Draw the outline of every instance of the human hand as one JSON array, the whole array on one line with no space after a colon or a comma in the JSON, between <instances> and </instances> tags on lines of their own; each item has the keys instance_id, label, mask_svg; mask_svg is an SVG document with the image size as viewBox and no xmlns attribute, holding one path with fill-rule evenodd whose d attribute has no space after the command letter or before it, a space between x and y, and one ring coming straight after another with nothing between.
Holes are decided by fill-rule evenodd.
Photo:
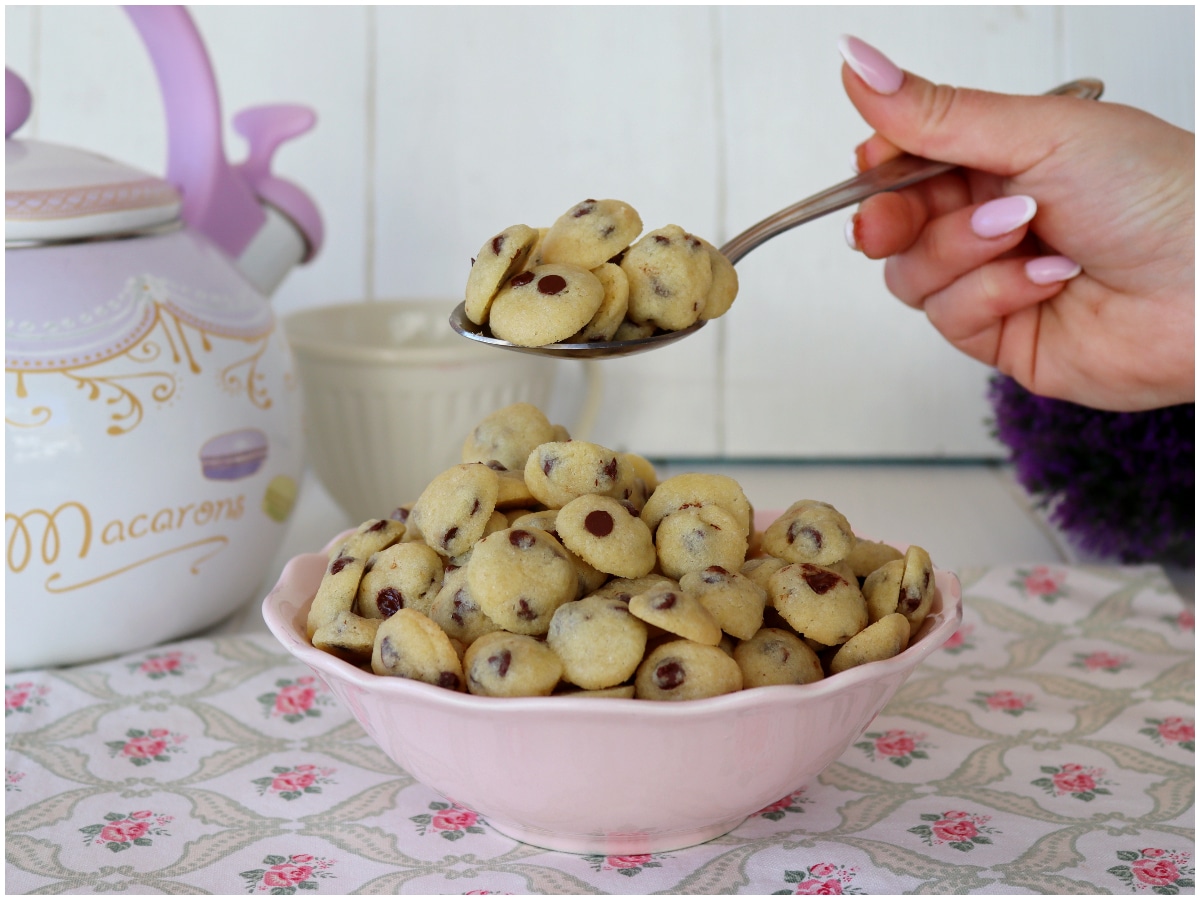
<instances>
[{"instance_id":1,"label":"human hand","mask_svg":"<svg viewBox=\"0 0 1200 900\"><path fill-rule=\"evenodd\" d=\"M885 258L885 283L904 303L924 311L934 327L963 352L1009 375L1034 393L1104 409L1130 411L1195 401L1194 192L1194 135L1139 110L1114 104L1056 96L1011 96L933 84L898 68L871 46L853 38L842 38L843 83L849 98L876 134L856 148L856 164L865 171L903 151L963 167L902 191L875 195L861 205L847 227L847 241L871 259Z\"/></svg>"}]
</instances>

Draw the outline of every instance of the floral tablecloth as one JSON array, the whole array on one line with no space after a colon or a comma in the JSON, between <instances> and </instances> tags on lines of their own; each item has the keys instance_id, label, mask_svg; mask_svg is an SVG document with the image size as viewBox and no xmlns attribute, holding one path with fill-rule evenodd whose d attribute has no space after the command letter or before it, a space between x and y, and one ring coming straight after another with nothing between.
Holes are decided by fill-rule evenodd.
<instances>
[{"instance_id":1,"label":"floral tablecloth","mask_svg":"<svg viewBox=\"0 0 1200 900\"><path fill-rule=\"evenodd\" d=\"M755 814L731 833L699 847L641 856L576 856L523 845L492 831L484 820L417 783L383 756L316 678L266 635L223 636L180 642L93 665L6 674L6 893L173 893L272 894L427 893L431 894L720 893L1194 893L1194 617L1157 567L1004 566L963 572L965 607L962 629L908 681L862 737L820 777Z\"/></svg>"}]
</instances>

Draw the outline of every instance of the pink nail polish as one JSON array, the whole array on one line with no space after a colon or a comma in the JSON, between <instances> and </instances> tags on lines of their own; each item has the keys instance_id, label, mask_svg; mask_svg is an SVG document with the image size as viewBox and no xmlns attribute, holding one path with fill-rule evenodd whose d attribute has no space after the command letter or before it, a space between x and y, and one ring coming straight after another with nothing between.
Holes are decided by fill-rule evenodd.
<instances>
[{"instance_id":1,"label":"pink nail polish","mask_svg":"<svg viewBox=\"0 0 1200 900\"><path fill-rule=\"evenodd\" d=\"M848 218L845 223L843 231L846 242L850 249L857 251L860 250L855 230L857 214Z\"/></svg>"},{"instance_id":2,"label":"pink nail polish","mask_svg":"<svg viewBox=\"0 0 1200 900\"><path fill-rule=\"evenodd\" d=\"M894 94L902 85L904 78L904 72L879 51L870 45L853 36L844 35L838 39L838 49L846 63L872 90L885 95Z\"/></svg>"},{"instance_id":3,"label":"pink nail polish","mask_svg":"<svg viewBox=\"0 0 1200 900\"><path fill-rule=\"evenodd\" d=\"M1082 269L1080 265L1065 256L1048 256L1031 259L1025 264L1025 272L1030 281L1039 285L1046 285L1069 280L1081 274Z\"/></svg>"},{"instance_id":4,"label":"pink nail polish","mask_svg":"<svg viewBox=\"0 0 1200 900\"><path fill-rule=\"evenodd\" d=\"M1016 195L1000 198L985 203L978 207L972 215L970 223L973 233L982 238L995 238L1009 233L1030 221L1036 213L1037 205L1033 198L1025 195Z\"/></svg>"}]
</instances>

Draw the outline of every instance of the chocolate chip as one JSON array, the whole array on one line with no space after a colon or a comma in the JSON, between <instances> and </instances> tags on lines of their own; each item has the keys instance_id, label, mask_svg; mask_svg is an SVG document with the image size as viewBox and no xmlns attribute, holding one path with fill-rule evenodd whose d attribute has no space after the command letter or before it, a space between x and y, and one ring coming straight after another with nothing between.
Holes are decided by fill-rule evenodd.
<instances>
[{"instance_id":1,"label":"chocolate chip","mask_svg":"<svg viewBox=\"0 0 1200 900\"><path fill-rule=\"evenodd\" d=\"M672 592L668 592L653 602L653 608L657 610L667 610L673 608L676 604L678 598L676 594Z\"/></svg>"},{"instance_id":2,"label":"chocolate chip","mask_svg":"<svg viewBox=\"0 0 1200 900\"><path fill-rule=\"evenodd\" d=\"M704 582L708 584L715 584L724 580L731 574L724 568L718 565L708 567L704 570L701 577Z\"/></svg>"},{"instance_id":3,"label":"chocolate chip","mask_svg":"<svg viewBox=\"0 0 1200 900\"><path fill-rule=\"evenodd\" d=\"M442 538L442 545L444 548L448 548L450 542L454 539L458 532L458 526L451 526L445 533Z\"/></svg>"},{"instance_id":4,"label":"chocolate chip","mask_svg":"<svg viewBox=\"0 0 1200 900\"><path fill-rule=\"evenodd\" d=\"M661 282L657 277L650 278L654 289L653 290L656 296L667 298L671 297L673 293L670 288Z\"/></svg>"},{"instance_id":5,"label":"chocolate chip","mask_svg":"<svg viewBox=\"0 0 1200 900\"><path fill-rule=\"evenodd\" d=\"M813 544L818 551L822 549L823 545L823 535L819 530L810 525L802 525L798 522L793 522L789 527L786 534L788 544L793 544L798 538L803 537Z\"/></svg>"},{"instance_id":6,"label":"chocolate chip","mask_svg":"<svg viewBox=\"0 0 1200 900\"><path fill-rule=\"evenodd\" d=\"M616 225L609 224L601 230L600 234L601 238L607 238L611 236L616 230Z\"/></svg>"},{"instance_id":7,"label":"chocolate chip","mask_svg":"<svg viewBox=\"0 0 1200 900\"><path fill-rule=\"evenodd\" d=\"M391 519L403 523L407 523L410 516L410 510L400 507L398 507L392 511L389 517Z\"/></svg>"},{"instance_id":8,"label":"chocolate chip","mask_svg":"<svg viewBox=\"0 0 1200 900\"><path fill-rule=\"evenodd\" d=\"M558 458L553 456L544 456L542 462L542 470L545 476L549 477L552 470L556 465L558 461Z\"/></svg>"},{"instance_id":9,"label":"chocolate chip","mask_svg":"<svg viewBox=\"0 0 1200 900\"><path fill-rule=\"evenodd\" d=\"M526 271L519 274L510 279L510 285L515 286L523 286L532 282L535 276L532 272Z\"/></svg>"},{"instance_id":10,"label":"chocolate chip","mask_svg":"<svg viewBox=\"0 0 1200 900\"><path fill-rule=\"evenodd\" d=\"M625 255L626 250L622 250L622 251L614 256L608 260L608 262L619 266Z\"/></svg>"},{"instance_id":11,"label":"chocolate chip","mask_svg":"<svg viewBox=\"0 0 1200 900\"><path fill-rule=\"evenodd\" d=\"M459 677L455 673L448 671L444 671L439 674L437 682L437 686L452 690L458 690L460 683Z\"/></svg>"},{"instance_id":12,"label":"chocolate chip","mask_svg":"<svg viewBox=\"0 0 1200 900\"><path fill-rule=\"evenodd\" d=\"M919 607L921 603L921 593L910 587L904 591L899 599L898 604L897 611L907 615L916 611Z\"/></svg>"},{"instance_id":13,"label":"chocolate chip","mask_svg":"<svg viewBox=\"0 0 1200 900\"><path fill-rule=\"evenodd\" d=\"M790 652L787 648L781 641L773 640L763 641L762 650L764 654L775 659L781 664L785 664L790 657Z\"/></svg>"},{"instance_id":14,"label":"chocolate chip","mask_svg":"<svg viewBox=\"0 0 1200 900\"><path fill-rule=\"evenodd\" d=\"M498 256L501 254L501 250L505 242L505 236L502 232L494 237L491 243L493 253Z\"/></svg>"},{"instance_id":15,"label":"chocolate chip","mask_svg":"<svg viewBox=\"0 0 1200 900\"><path fill-rule=\"evenodd\" d=\"M376 599L376 604L383 617L387 618L391 616L396 612L404 607L404 599L402 593L394 587L385 587L378 592Z\"/></svg>"},{"instance_id":16,"label":"chocolate chip","mask_svg":"<svg viewBox=\"0 0 1200 900\"><path fill-rule=\"evenodd\" d=\"M335 575L339 573L348 565L354 561L353 557L343 555L339 555L331 564L329 570L331 575Z\"/></svg>"},{"instance_id":17,"label":"chocolate chip","mask_svg":"<svg viewBox=\"0 0 1200 900\"><path fill-rule=\"evenodd\" d=\"M594 510L585 517L584 524L585 529L594 536L600 537L604 537L612 533L614 526L614 521L612 516L607 510Z\"/></svg>"},{"instance_id":18,"label":"chocolate chip","mask_svg":"<svg viewBox=\"0 0 1200 900\"><path fill-rule=\"evenodd\" d=\"M487 661L495 670L498 677L503 678L507 675L512 660L511 651L504 649L497 653L488 657Z\"/></svg>"},{"instance_id":19,"label":"chocolate chip","mask_svg":"<svg viewBox=\"0 0 1200 900\"><path fill-rule=\"evenodd\" d=\"M592 213L595 208L596 201L592 199L588 199L575 208L572 214L572 217L579 218Z\"/></svg>"},{"instance_id":20,"label":"chocolate chip","mask_svg":"<svg viewBox=\"0 0 1200 900\"><path fill-rule=\"evenodd\" d=\"M549 274L539 278L537 288L538 292L544 295L554 295L563 291L567 286L567 281L563 276L556 274Z\"/></svg>"},{"instance_id":21,"label":"chocolate chip","mask_svg":"<svg viewBox=\"0 0 1200 900\"><path fill-rule=\"evenodd\" d=\"M508 471L508 468L500 461L493 459L486 463L487 466L495 471L502 472Z\"/></svg>"},{"instance_id":22,"label":"chocolate chip","mask_svg":"<svg viewBox=\"0 0 1200 900\"><path fill-rule=\"evenodd\" d=\"M662 690L672 690L682 685L686 679L686 672L683 666L678 660L668 659L659 664L654 671L654 682Z\"/></svg>"},{"instance_id":23,"label":"chocolate chip","mask_svg":"<svg viewBox=\"0 0 1200 900\"><path fill-rule=\"evenodd\" d=\"M471 510L469 515L474 516L479 510L481 505L479 500L477 497L474 502Z\"/></svg>"},{"instance_id":24,"label":"chocolate chip","mask_svg":"<svg viewBox=\"0 0 1200 900\"><path fill-rule=\"evenodd\" d=\"M662 244L670 244L672 240L668 237L663 235L655 235L654 238L655 242Z\"/></svg>"},{"instance_id":25,"label":"chocolate chip","mask_svg":"<svg viewBox=\"0 0 1200 900\"><path fill-rule=\"evenodd\" d=\"M538 617L538 613L532 609L528 600L522 597L518 602L517 617L526 621L535 621Z\"/></svg>"},{"instance_id":26,"label":"chocolate chip","mask_svg":"<svg viewBox=\"0 0 1200 900\"><path fill-rule=\"evenodd\" d=\"M801 564L801 572L804 580L813 592L822 596L844 580L836 573L811 564Z\"/></svg>"},{"instance_id":27,"label":"chocolate chip","mask_svg":"<svg viewBox=\"0 0 1200 900\"><path fill-rule=\"evenodd\" d=\"M384 667L389 670L396 668L399 664L401 659L400 655L396 647L391 638L385 636L380 643L380 660Z\"/></svg>"},{"instance_id":28,"label":"chocolate chip","mask_svg":"<svg viewBox=\"0 0 1200 900\"><path fill-rule=\"evenodd\" d=\"M526 550L530 549L536 545L536 537L529 532L522 529L514 529L509 534L509 541L511 545L519 549Z\"/></svg>"},{"instance_id":29,"label":"chocolate chip","mask_svg":"<svg viewBox=\"0 0 1200 900\"><path fill-rule=\"evenodd\" d=\"M386 528L387 520L383 519L378 520L368 529L368 533L372 533L380 531Z\"/></svg>"},{"instance_id":30,"label":"chocolate chip","mask_svg":"<svg viewBox=\"0 0 1200 900\"><path fill-rule=\"evenodd\" d=\"M609 480L615 482L618 472L618 462L615 456L603 466L602 471L604 476Z\"/></svg>"}]
</instances>

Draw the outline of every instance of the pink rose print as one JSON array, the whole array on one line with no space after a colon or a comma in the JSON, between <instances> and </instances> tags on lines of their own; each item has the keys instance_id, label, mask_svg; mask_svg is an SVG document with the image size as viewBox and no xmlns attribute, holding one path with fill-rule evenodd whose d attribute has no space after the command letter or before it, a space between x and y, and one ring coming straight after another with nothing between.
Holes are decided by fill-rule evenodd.
<instances>
[{"instance_id":1,"label":"pink rose print","mask_svg":"<svg viewBox=\"0 0 1200 900\"><path fill-rule=\"evenodd\" d=\"M975 649L975 645L970 639L974 631L974 626L970 624L966 624L959 628L943 645L941 649L946 652L956 655L969 650Z\"/></svg>"},{"instance_id":2,"label":"pink rose print","mask_svg":"<svg viewBox=\"0 0 1200 900\"><path fill-rule=\"evenodd\" d=\"M815 895L863 894L862 890L852 887L851 883L858 869L825 862L821 862L802 870L785 870L784 881L795 886L793 890L781 890L772 892L778 894Z\"/></svg>"},{"instance_id":3,"label":"pink rose print","mask_svg":"<svg viewBox=\"0 0 1200 900\"><path fill-rule=\"evenodd\" d=\"M1075 668L1083 669L1088 672L1101 671L1112 673L1118 673L1124 669L1129 668L1131 664L1127 656L1110 653L1106 651L1095 651L1091 653L1076 653L1070 665Z\"/></svg>"},{"instance_id":4,"label":"pink rose print","mask_svg":"<svg viewBox=\"0 0 1200 900\"><path fill-rule=\"evenodd\" d=\"M1091 801L1098 795L1108 795L1112 792L1102 785L1110 783L1103 779L1105 769L1094 767L1085 767L1071 762L1058 767L1044 765L1040 770L1047 776L1030 782L1035 786L1041 787L1053 796L1070 796L1083 801Z\"/></svg>"},{"instance_id":5,"label":"pink rose print","mask_svg":"<svg viewBox=\"0 0 1200 900\"><path fill-rule=\"evenodd\" d=\"M646 869L662 867L662 863L658 860L671 857L664 854L645 854L613 855L609 856L595 854L582 857L596 871L614 871L618 874L629 877L636 876Z\"/></svg>"},{"instance_id":6,"label":"pink rose print","mask_svg":"<svg viewBox=\"0 0 1200 900\"><path fill-rule=\"evenodd\" d=\"M136 846L140 847L151 846L153 837L170 835L164 826L173 820L173 816L157 814L149 810L140 810L128 814L113 812L106 814L103 823L92 824L79 829L85 836L85 843L91 845L101 845L113 852L120 852Z\"/></svg>"},{"instance_id":7,"label":"pink rose print","mask_svg":"<svg viewBox=\"0 0 1200 900\"><path fill-rule=\"evenodd\" d=\"M1046 603L1053 603L1067 594L1064 584L1067 576L1065 572L1045 566L1036 566L1029 570L1020 569L1016 571L1017 578L1009 584L1026 596L1039 598Z\"/></svg>"},{"instance_id":8,"label":"pink rose print","mask_svg":"<svg viewBox=\"0 0 1200 900\"><path fill-rule=\"evenodd\" d=\"M989 835L996 833L995 829L985 826L991 816L979 815L957 810L952 810L937 814L921 814L920 819L928 824L911 827L908 831L921 837L924 843L934 846L944 844L961 851L971 851L976 845L992 843Z\"/></svg>"},{"instance_id":9,"label":"pink rose print","mask_svg":"<svg viewBox=\"0 0 1200 900\"><path fill-rule=\"evenodd\" d=\"M1186 609L1180 612L1180 613L1175 621L1178 628L1185 631L1195 631L1195 623L1194 610Z\"/></svg>"},{"instance_id":10,"label":"pink rose print","mask_svg":"<svg viewBox=\"0 0 1200 900\"><path fill-rule=\"evenodd\" d=\"M1014 716L1018 716L1025 712L1033 709L1033 695L1027 694L1019 694L1009 690L1001 690L989 693L982 691L977 692L970 702L988 711L997 711Z\"/></svg>"},{"instance_id":11,"label":"pink rose print","mask_svg":"<svg viewBox=\"0 0 1200 900\"><path fill-rule=\"evenodd\" d=\"M105 742L112 757L120 756L126 758L134 765L142 766L157 762L168 762L170 758L168 754L178 752L182 749L179 745L186 741L186 736L171 733L166 729L159 728L147 730L131 729L126 732L125 739Z\"/></svg>"},{"instance_id":12,"label":"pink rose print","mask_svg":"<svg viewBox=\"0 0 1200 900\"><path fill-rule=\"evenodd\" d=\"M907 732L903 730L891 730L884 732L868 732L863 735L866 740L855 743L855 747L861 750L873 761L884 759L897 766L907 767L915 760L921 760L930 758L925 748L932 746L924 740L925 734Z\"/></svg>"},{"instance_id":13,"label":"pink rose print","mask_svg":"<svg viewBox=\"0 0 1200 900\"><path fill-rule=\"evenodd\" d=\"M261 797L269 792L285 800L295 800L307 794L317 794L322 792L321 785L334 783L328 776L332 775L336 770L332 768L319 767L309 764L303 764L292 767L280 766L273 767L271 775L258 778L253 780Z\"/></svg>"},{"instance_id":14,"label":"pink rose print","mask_svg":"<svg viewBox=\"0 0 1200 900\"><path fill-rule=\"evenodd\" d=\"M247 893L294 894L299 890L316 890L318 885L315 879L331 877L330 869L337 861L304 854L295 854L290 856L270 855L263 859L264 868L254 869L239 873L246 883Z\"/></svg>"},{"instance_id":15,"label":"pink rose print","mask_svg":"<svg viewBox=\"0 0 1200 900\"><path fill-rule=\"evenodd\" d=\"M6 791L21 791L17 784L25 778L25 773L5 768L5 785Z\"/></svg>"},{"instance_id":16,"label":"pink rose print","mask_svg":"<svg viewBox=\"0 0 1200 900\"><path fill-rule=\"evenodd\" d=\"M756 812L754 815L773 821L783 820L788 813L804 813L803 804L812 802L803 796L805 789L802 788Z\"/></svg>"},{"instance_id":17,"label":"pink rose print","mask_svg":"<svg viewBox=\"0 0 1200 900\"><path fill-rule=\"evenodd\" d=\"M330 697L322 691L316 678L312 676L303 676L295 679L280 679L275 683L276 691L262 694L257 698L267 717L278 717L289 723L296 723L312 717L320 717L321 711L315 707L330 703Z\"/></svg>"},{"instance_id":18,"label":"pink rose print","mask_svg":"<svg viewBox=\"0 0 1200 900\"><path fill-rule=\"evenodd\" d=\"M46 706L45 696L49 693L49 687L44 685L38 685L32 682L25 681L5 686L5 717L15 713L31 713L33 706Z\"/></svg>"},{"instance_id":19,"label":"pink rose print","mask_svg":"<svg viewBox=\"0 0 1200 900\"><path fill-rule=\"evenodd\" d=\"M455 804L442 801L435 801L428 806L432 812L409 817L416 824L418 834L423 836L430 830L449 840L458 840L469 834L484 834L484 828L479 824L481 820L475 812Z\"/></svg>"},{"instance_id":20,"label":"pink rose print","mask_svg":"<svg viewBox=\"0 0 1200 900\"><path fill-rule=\"evenodd\" d=\"M1139 729L1139 733L1149 737L1157 744L1164 747L1170 744L1175 744L1183 749L1194 752L1194 719L1184 719L1180 717L1168 717L1163 719L1145 719L1146 727Z\"/></svg>"},{"instance_id":21,"label":"pink rose print","mask_svg":"<svg viewBox=\"0 0 1200 900\"><path fill-rule=\"evenodd\" d=\"M1110 867L1107 871L1135 891L1147 891L1159 894L1178 894L1183 889L1195 888L1194 869L1190 855L1184 852L1172 852L1157 848L1118 851L1116 855L1124 864Z\"/></svg>"},{"instance_id":22,"label":"pink rose print","mask_svg":"<svg viewBox=\"0 0 1200 900\"><path fill-rule=\"evenodd\" d=\"M177 650L159 654L151 654L141 661L127 664L128 669L132 672L144 675L153 680L157 680L171 676L182 676L190 663L194 662L195 656Z\"/></svg>"}]
</instances>

